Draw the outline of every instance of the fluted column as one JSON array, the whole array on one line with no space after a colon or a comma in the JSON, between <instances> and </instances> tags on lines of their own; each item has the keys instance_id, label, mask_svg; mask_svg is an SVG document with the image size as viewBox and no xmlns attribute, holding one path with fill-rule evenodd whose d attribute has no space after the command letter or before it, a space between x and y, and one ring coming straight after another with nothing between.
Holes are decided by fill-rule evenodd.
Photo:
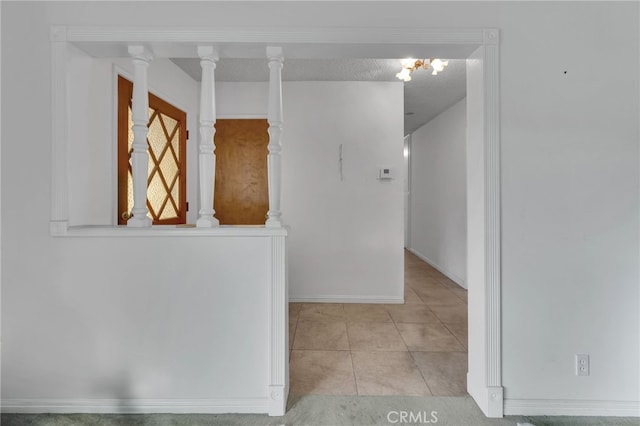
<instances>
[{"instance_id":1,"label":"fluted column","mask_svg":"<svg viewBox=\"0 0 640 426\"><path fill-rule=\"evenodd\" d=\"M134 74L132 104L132 115L134 140L132 146L131 162L132 166L133 200L132 216L127 222L128 227L151 227L152 219L148 216L147 201L148 164L149 160L147 138L149 117L147 71L152 55L150 51L141 45L128 46L128 51L132 58L134 69Z\"/></svg>"},{"instance_id":2,"label":"fluted column","mask_svg":"<svg viewBox=\"0 0 640 426\"><path fill-rule=\"evenodd\" d=\"M284 58L282 47L267 47L266 51L268 59L268 65L270 70L268 108L269 135L268 154L268 188L269 208L266 223L266 227L273 228L282 227L280 205L281 181L281 148L282 118L283 114L282 107L282 93L281 74Z\"/></svg>"},{"instance_id":3,"label":"fluted column","mask_svg":"<svg viewBox=\"0 0 640 426\"><path fill-rule=\"evenodd\" d=\"M219 227L219 221L214 216L215 212L213 204L214 200L215 176L215 146L214 141L216 116L215 107L215 76L214 72L218 58L218 54L215 48L211 46L197 46L198 53L202 70L200 104L200 113L199 128L200 132L199 151L199 169L200 203L199 216L196 223L197 227Z\"/></svg>"}]
</instances>

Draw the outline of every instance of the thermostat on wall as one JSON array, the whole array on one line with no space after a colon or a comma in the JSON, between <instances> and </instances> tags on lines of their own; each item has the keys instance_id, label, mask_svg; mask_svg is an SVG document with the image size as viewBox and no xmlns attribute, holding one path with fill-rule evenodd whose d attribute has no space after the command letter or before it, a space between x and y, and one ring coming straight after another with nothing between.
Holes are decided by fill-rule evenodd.
<instances>
[{"instance_id":1,"label":"thermostat on wall","mask_svg":"<svg viewBox=\"0 0 640 426\"><path fill-rule=\"evenodd\" d=\"M379 169L379 179L382 180L389 180L393 179L392 171L391 168L387 167L383 167Z\"/></svg>"}]
</instances>

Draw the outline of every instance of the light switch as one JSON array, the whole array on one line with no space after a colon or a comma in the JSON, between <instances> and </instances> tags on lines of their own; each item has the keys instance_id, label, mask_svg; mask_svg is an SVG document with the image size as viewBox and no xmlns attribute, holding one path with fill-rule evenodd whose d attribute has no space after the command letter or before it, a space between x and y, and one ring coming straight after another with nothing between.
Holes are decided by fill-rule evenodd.
<instances>
[{"instance_id":1,"label":"light switch","mask_svg":"<svg viewBox=\"0 0 640 426\"><path fill-rule=\"evenodd\" d=\"M381 167L379 170L379 179L382 180L389 180L393 179L393 176L392 169L388 167Z\"/></svg>"}]
</instances>

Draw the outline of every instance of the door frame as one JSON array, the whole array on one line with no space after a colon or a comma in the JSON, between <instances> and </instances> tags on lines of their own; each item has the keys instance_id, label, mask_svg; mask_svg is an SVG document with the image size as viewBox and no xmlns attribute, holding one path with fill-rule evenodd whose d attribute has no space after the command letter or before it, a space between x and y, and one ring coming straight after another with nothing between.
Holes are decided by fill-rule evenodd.
<instances>
[{"instance_id":1,"label":"door frame","mask_svg":"<svg viewBox=\"0 0 640 426\"><path fill-rule=\"evenodd\" d=\"M64 91L54 89L63 87L65 42L83 44L85 48L109 45L124 49L128 44L173 45L173 49L155 49L156 57L176 56L176 49L183 48L182 57L197 57L195 46L200 45L216 45L228 43L251 43L261 46L285 46L285 67L287 52L300 53L322 44L337 46L343 53L359 48L369 52L389 52L402 46L422 46L436 56L463 57L460 52L466 52L465 59L475 51L482 69L482 106L483 114L481 134L475 134L482 143L483 186L475 198L483 201L479 209L483 212L482 241L477 241L478 253L468 253L468 262L475 261L480 267L473 277L469 275L469 322L475 324L480 335L469 343L469 358L468 391L485 414L490 417L502 417L503 405L501 333L501 218L499 74L500 31L494 28L466 29L462 28L358 27L304 27L286 26L262 28L258 27L185 27L163 28L143 27L53 26L51 30L54 87L53 100L52 192L51 221L50 226L52 235L65 235L68 222L66 159L66 143L64 111L65 103ZM286 352L286 348L274 348L271 357L279 358Z\"/></svg>"}]
</instances>

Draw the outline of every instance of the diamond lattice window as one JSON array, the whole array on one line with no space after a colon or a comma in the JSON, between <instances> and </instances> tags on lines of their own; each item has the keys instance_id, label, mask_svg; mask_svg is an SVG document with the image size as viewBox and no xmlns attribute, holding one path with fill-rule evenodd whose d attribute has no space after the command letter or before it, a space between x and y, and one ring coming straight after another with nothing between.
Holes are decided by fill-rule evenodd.
<instances>
[{"instance_id":1,"label":"diamond lattice window","mask_svg":"<svg viewBox=\"0 0 640 426\"><path fill-rule=\"evenodd\" d=\"M179 224L186 223L186 113L154 95L149 94L149 129L147 138L149 159L147 190L147 207L154 224ZM131 157L133 138L131 101L133 86L131 82L119 76L118 85L118 184L119 192L118 201L118 224L125 224L133 207L133 191Z\"/></svg>"}]
</instances>

